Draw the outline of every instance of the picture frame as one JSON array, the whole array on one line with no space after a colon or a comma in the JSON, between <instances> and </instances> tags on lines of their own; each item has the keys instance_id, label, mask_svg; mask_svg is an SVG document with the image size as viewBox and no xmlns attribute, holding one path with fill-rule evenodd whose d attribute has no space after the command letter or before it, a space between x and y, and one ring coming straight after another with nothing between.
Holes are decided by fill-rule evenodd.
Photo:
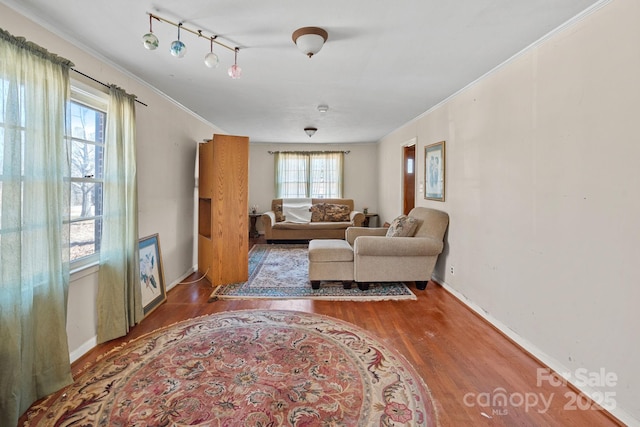
<instances>
[{"instance_id":1,"label":"picture frame","mask_svg":"<svg viewBox=\"0 0 640 427\"><path fill-rule=\"evenodd\" d=\"M140 284L144 316L146 316L167 300L164 277L162 259L158 233L139 239Z\"/></svg>"},{"instance_id":2,"label":"picture frame","mask_svg":"<svg viewBox=\"0 0 640 427\"><path fill-rule=\"evenodd\" d=\"M428 200L432 200L444 202L445 198L445 185L446 181L445 168L445 140L425 146L425 175L424 198Z\"/></svg>"}]
</instances>

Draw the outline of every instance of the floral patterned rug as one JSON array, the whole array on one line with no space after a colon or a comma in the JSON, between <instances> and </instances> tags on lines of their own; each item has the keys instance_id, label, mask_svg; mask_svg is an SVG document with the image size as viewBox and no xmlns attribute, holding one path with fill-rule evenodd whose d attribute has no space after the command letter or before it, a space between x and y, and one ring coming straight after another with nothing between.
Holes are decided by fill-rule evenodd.
<instances>
[{"instance_id":1,"label":"floral patterned rug","mask_svg":"<svg viewBox=\"0 0 640 427\"><path fill-rule=\"evenodd\" d=\"M237 284L223 285L216 288L212 294L212 298L225 299L290 299L294 298L311 299L364 301L387 300L416 300L417 298L404 283L397 282L371 283L368 290L362 291L354 284L351 289L344 289L341 282L322 282L319 289L312 289L308 276L308 244L259 244L253 246L249 253L249 281Z\"/></svg>"},{"instance_id":2,"label":"floral patterned rug","mask_svg":"<svg viewBox=\"0 0 640 427\"><path fill-rule=\"evenodd\" d=\"M109 353L82 373L71 386L29 409L27 426L292 426L437 426L437 414L428 388L405 359L394 351L386 348L368 332L344 321L324 316L292 311L245 310L219 313L185 321L136 339Z\"/></svg>"}]
</instances>

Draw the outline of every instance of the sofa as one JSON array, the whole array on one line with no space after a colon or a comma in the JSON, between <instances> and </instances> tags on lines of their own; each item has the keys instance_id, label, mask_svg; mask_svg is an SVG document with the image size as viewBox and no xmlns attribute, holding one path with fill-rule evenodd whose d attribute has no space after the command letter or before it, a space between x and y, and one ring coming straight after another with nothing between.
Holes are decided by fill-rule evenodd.
<instances>
[{"instance_id":1,"label":"sofa","mask_svg":"<svg viewBox=\"0 0 640 427\"><path fill-rule=\"evenodd\" d=\"M394 220L389 229L383 228L347 228L346 233L346 241L353 247L353 280L357 282L376 282L397 281L404 282L411 281L415 282L418 289L424 289L430 279L438 258L444 247L444 237L450 219L447 213L439 210L423 207L416 207L406 216L402 215Z\"/></svg>"},{"instance_id":2,"label":"sofa","mask_svg":"<svg viewBox=\"0 0 640 427\"><path fill-rule=\"evenodd\" d=\"M417 288L424 291L431 276L438 258L444 247L444 236L448 226L449 218L446 212L424 207L416 207L407 215L400 215L391 223L389 228L350 227L346 229L346 240L312 240L309 244L309 279L313 289L319 289L321 281L342 281L344 288L349 289L354 280L362 291L367 290L370 282L415 282Z\"/></svg>"},{"instance_id":3,"label":"sofa","mask_svg":"<svg viewBox=\"0 0 640 427\"><path fill-rule=\"evenodd\" d=\"M283 199L272 199L271 210L264 213L261 217L267 243L278 241L306 241L314 239L345 239L345 232L348 227L361 227L365 220L365 215L361 212L354 210L354 199L336 198L329 199L311 198L309 208L311 215L309 222L293 221L288 221L283 212Z\"/></svg>"}]
</instances>

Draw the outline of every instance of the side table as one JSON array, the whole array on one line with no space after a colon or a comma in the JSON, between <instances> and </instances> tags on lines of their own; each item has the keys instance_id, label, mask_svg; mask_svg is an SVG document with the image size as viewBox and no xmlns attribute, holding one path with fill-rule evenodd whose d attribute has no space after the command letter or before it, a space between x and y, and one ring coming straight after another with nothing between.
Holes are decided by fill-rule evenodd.
<instances>
[{"instance_id":1,"label":"side table","mask_svg":"<svg viewBox=\"0 0 640 427\"><path fill-rule=\"evenodd\" d=\"M368 214L363 214L365 215L365 219L363 223L363 227L370 227L370 220L371 218L375 218L376 224L375 224L377 227L377 222L378 214L374 213L366 213Z\"/></svg>"},{"instance_id":2,"label":"side table","mask_svg":"<svg viewBox=\"0 0 640 427\"><path fill-rule=\"evenodd\" d=\"M257 224L257 219L263 215L260 213L249 213L250 227L249 233L249 237L254 238L260 237L259 236L259 232L257 231L256 222Z\"/></svg>"}]
</instances>

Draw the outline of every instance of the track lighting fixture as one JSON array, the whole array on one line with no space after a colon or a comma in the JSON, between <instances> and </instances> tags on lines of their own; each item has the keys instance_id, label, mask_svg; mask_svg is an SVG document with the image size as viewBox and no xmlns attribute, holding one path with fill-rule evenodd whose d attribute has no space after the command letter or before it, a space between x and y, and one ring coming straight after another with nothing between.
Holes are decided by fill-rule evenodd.
<instances>
[{"instance_id":1,"label":"track lighting fixture","mask_svg":"<svg viewBox=\"0 0 640 427\"><path fill-rule=\"evenodd\" d=\"M228 73L231 78L236 79L240 78L242 70L237 63L237 57L240 47L232 47L217 40L218 35L205 36L201 30L195 30L185 27L182 22L176 23L150 13L146 13L149 15L149 32L143 35L142 39L144 47L149 50L155 50L159 45L159 41L157 37L153 32L152 25L154 19L177 27L178 31L178 35L177 40L173 41L170 46L170 53L174 56L180 58L184 57L187 49L185 44L181 39L181 30L189 32L199 37L207 38L210 42L210 47L209 52L205 55L204 60L205 65L210 68L217 68L219 64L219 58L217 54L213 52L213 48L214 44L234 52L234 64L229 68Z\"/></svg>"}]
</instances>

